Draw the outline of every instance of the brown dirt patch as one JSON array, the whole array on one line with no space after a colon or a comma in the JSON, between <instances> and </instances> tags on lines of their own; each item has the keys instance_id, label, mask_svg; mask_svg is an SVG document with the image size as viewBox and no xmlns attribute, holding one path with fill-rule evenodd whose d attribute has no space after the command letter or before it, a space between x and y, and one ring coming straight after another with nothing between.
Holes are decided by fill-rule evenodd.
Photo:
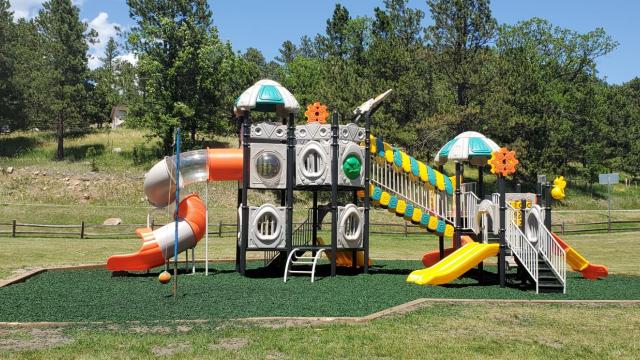
<instances>
[{"instance_id":1,"label":"brown dirt patch","mask_svg":"<svg viewBox=\"0 0 640 360\"><path fill-rule=\"evenodd\" d=\"M248 345L249 342L248 339L242 338L229 338L227 339L223 339L218 342L219 343L211 344L207 347L211 350L220 350L218 349L227 350L237 350L243 348Z\"/></svg>"},{"instance_id":2,"label":"brown dirt patch","mask_svg":"<svg viewBox=\"0 0 640 360\"><path fill-rule=\"evenodd\" d=\"M63 334L60 329L33 329L27 332L19 330L7 329L0 330L1 339L0 337L0 350L9 351L18 351L44 349L68 344L72 342L72 339Z\"/></svg>"},{"instance_id":3,"label":"brown dirt patch","mask_svg":"<svg viewBox=\"0 0 640 360\"><path fill-rule=\"evenodd\" d=\"M187 343L173 343L163 346L155 346L150 349L152 353L157 356L171 356L191 350L191 345Z\"/></svg>"}]
</instances>

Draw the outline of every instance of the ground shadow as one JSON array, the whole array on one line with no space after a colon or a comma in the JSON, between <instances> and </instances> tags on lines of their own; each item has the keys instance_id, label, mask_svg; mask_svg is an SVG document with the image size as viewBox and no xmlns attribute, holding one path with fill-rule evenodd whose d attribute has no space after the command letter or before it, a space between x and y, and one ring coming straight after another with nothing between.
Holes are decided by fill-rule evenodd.
<instances>
[{"instance_id":1,"label":"ground shadow","mask_svg":"<svg viewBox=\"0 0 640 360\"><path fill-rule=\"evenodd\" d=\"M95 149L95 157L99 156L103 154L105 150L105 145L98 143L92 143L94 144L89 144L77 146L65 146L64 151L64 160L73 162L82 161L87 159L89 147Z\"/></svg>"},{"instance_id":2,"label":"ground shadow","mask_svg":"<svg viewBox=\"0 0 640 360\"><path fill-rule=\"evenodd\" d=\"M0 136L0 157L16 157L28 151L41 144L41 141L37 140L36 138L23 136L9 137Z\"/></svg>"}]
</instances>

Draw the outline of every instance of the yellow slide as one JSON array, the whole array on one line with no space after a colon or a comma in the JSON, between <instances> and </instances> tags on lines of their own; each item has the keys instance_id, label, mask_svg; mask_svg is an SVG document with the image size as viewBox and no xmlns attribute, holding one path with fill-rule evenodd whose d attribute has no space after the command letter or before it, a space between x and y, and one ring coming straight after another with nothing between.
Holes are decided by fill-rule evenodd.
<instances>
[{"instance_id":1,"label":"yellow slide","mask_svg":"<svg viewBox=\"0 0 640 360\"><path fill-rule=\"evenodd\" d=\"M451 282L459 277L488 257L495 256L499 253L499 244L485 244L474 242L470 242L465 245L429 268L413 271L408 277L406 281L420 285L439 285Z\"/></svg>"}]
</instances>

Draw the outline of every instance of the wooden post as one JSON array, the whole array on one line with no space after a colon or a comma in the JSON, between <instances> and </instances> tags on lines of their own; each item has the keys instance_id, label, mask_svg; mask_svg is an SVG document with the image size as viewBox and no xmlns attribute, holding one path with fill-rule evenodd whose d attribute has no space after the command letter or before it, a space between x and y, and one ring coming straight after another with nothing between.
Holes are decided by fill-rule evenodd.
<instances>
[{"instance_id":1,"label":"wooden post","mask_svg":"<svg viewBox=\"0 0 640 360\"><path fill-rule=\"evenodd\" d=\"M407 230L407 224L406 220L403 224L404 232L404 236L406 239L408 235Z\"/></svg>"},{"instance_id":2,"label":"wooden post","mask_svg":"<svg viewBox=\"0 0 640 360\"><path fill-rule=\"evenodd\" d=\"M80 238L83 239L84 239L85 233L85 222L83 221L81 221L81 225Z\"/></svg>"},{"instance_id":3,"label":"wooden post","mask_svg":"<svg viewBox=\"0 0 640 360\"><path fill-rule=\"evenodd\" d=\"M12 237L16 238L16 232L17 220L13 219L12 222Z\"/></svg>"},{"instance_id":4,"label":"wooden post","mask_svg":"<svg viewBox=\"0 0 640 360\"><path fill-rule=\"evenodd\" d=\"M222 237L222 225L223 227L222 221L219 221L218 233L219 237Z\"/></svg>"}]
</instances>

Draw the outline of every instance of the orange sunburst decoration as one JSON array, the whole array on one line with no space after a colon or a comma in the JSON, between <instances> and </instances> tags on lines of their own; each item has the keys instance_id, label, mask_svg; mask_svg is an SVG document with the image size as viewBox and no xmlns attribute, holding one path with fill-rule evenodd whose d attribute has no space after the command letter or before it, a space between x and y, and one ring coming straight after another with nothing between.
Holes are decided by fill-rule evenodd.
<instances>
[{"instance_id":1,"label":"orange sunburst decoration","mask_svg":"<svg viewBox=\"0 0 640 360\"><path fill-rule=\"evenodd\" d=\"M319 102L315 102L315 103L308 105L305 113L305 117L307 118L308 123L317 122L324 124L326 121L329 114L326 105L324 105Z\"/></svg>"},{"instance_id":2,"label":"orange sunburst decoration","mask_svg":"<svg viewBox=\"0 0 640 360\"><path fill-rule=\"evenodd\" d=\"M491 173L495 174L499 174L505 177L515 173L516 169L516 165L520 162L515 158L515 151L510 151L505 147L500 148L500 149L493 152L490 159L489 158L488 163L491 167Z\"/></svg>"}]
</instances>

